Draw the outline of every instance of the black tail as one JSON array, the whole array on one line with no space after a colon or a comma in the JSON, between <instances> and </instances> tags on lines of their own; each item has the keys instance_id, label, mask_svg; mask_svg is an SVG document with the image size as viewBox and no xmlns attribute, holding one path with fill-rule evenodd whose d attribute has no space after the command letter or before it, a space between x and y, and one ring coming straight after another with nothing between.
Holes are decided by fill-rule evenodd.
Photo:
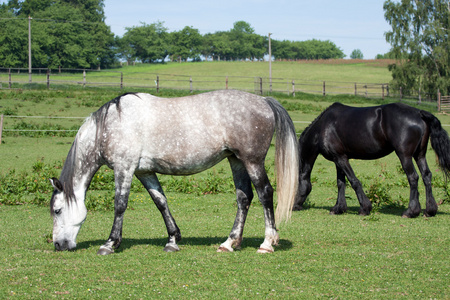
<instances>
[{"instance_id":1,"label":"black tail","mask_svg":"<svg viewBox=\"0 0 450 300\"><path fill-rule=\"evenodd\" d=\"M437 155L440 167L444 173L447 180L450 176L450 140L448 135L446 131L442 127L440 122L435 116L430 113L425 111L421 111L421 115L423 120L427 123L430 129L430 137L431 145Z\"/></svg>"}]
</instances>

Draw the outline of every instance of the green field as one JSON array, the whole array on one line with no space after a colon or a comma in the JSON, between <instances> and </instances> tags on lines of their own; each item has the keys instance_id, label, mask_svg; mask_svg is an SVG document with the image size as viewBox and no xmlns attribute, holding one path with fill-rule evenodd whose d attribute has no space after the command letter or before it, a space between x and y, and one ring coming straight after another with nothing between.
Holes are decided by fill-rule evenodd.
<instances>
[{"instance_id":1,"label":"green field","mask_svg":"<svg viewBox=\"0 0 450 300\"><path fill-rule=\"evenodd\" d=\"M125 66L119 69L94 71L88 69L84 78L82 70L63 70L62 74L56 70L52 70L49 83L51 87L58 88L70 86L87 87L117 88L121 86L126 89L156 90L157 82L160 89L179 89L201 91L226 88L253 91L262 89L266 92L271 90L283 93L292 93L293 89L297 92L317 93L322 95L324 82L326 83L326 94L354 94L356 85L358 94L362 95L366 93L380 97L382 93L381 84L388 84L391 79L387 66L393 61L387 60L362 61L358 60L331 60L329 61L300 61L286 62L276 61L272 63L272 89L270 86L268 62L217 62L148 64L139 64L135 66ZM12 87L28 87L28 74L22 70L20 73L12 71L11 76ZM47 83L47 76L45 70L33 73L32 86L40 85L45 87ZM6 71L0 74L0 83L4 86L9 86L9 75Z\"/></svg>"},{"instance_id":2,"label":"green field","mask_svg":"<svg viewBox=\"0 0 450 300\"><path fill-rule=\"evenodd\" d=\"M334 164L319 157L312 174L313 188L305 210L293 213L292 221L279 227L280 244L271 255L260 255L255 252L264 239L264 223L262 207L257 199L253 201L246 224L242 249L232 253L217 253L216 249L227 238L236 214L236 204L229 167L226 161L208 171L189 177L161 176L160 180L169 200L169 205L183 236L178 253L163 253L167 237L163 219L146 192L135 181L130 197L130 206L125 215L122 247L112 255L104 257L95 254L108 237L113 220L112 201L113 180L111 171L103 168L95 177L88 195L90 211L77 239L77 250L69 252L55 252L51 241L52 223L48 206L51 193L48 177L59 175L61 165L72 143L74 132L4 132L0 153L0 297L8 299L91 298L234 299L260 299L275 298L298 299L448 299L450 295L450 266L448 262L450 211L450 198L442 172L438 168L431 146L426 157L433 175L434 196L440 204L437 216L432 218L403 219L401 215L408 203L409 187L396 156L392 154L380 160L351 162L369 197L374 201L374 211L369 217L358 216L359 204L352 189L347 187L346 196L350 210L345 215L333 216L328 214L337 197L336 177ZM0 90L0 113L7 114L4 128L76 130L84 119L51 119L11 118L17 116L86 117L104 103L122 93L120 89L70 89L66 90ZM275 94L288 110L299 133L324 109L334 101L361 106L375 105L381 101L349 96L323 96L299 94L294 98L285 94ZM362 64L351 66L279 63L296 69L307 68L318 76L330 76L330 81L357 72L362 81L366 72L376 76L390 76L384 68ZM155 65L159 72L198 72L204 74L212 63ZM273 150L272 146L266 163L270 179L274 184ZM450 124L450 116L437 113L432 105L421 106L433 112L445 125ZM255 66L245 72L254 73L265 63L240 63L244 67ZM139 73L145 66L125 67L123 71ZM161 95L170 97L190 92L161 91ZM419 186L422 208L425 204L425 189L420 181ZM222 74L233 64L217 63ZM345 75L346 69L355 68Z\"/></svg>"}]
</instances>

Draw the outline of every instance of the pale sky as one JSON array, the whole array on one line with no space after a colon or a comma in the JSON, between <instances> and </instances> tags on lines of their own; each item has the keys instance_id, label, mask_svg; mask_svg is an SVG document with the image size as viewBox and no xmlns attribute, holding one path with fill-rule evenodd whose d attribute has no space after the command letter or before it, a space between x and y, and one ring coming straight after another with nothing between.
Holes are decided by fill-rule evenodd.
<instances>
[{"instance_id":1,"label":"pale sky","mask_svg":"<svg viewBox=\"0 0 450 300\"><path fill-rule=\"evenodd\" d=\"M170 32L180 30L187 26L191 26L204 34L230 30L236 21L244 21L250 24L258 35L267 35L272 32L272 39L281 40L302 41L310 39L329 40L333 42L340 48L348 58L354 49L360 49L366 59L372 59L378 54L383 54L389 51L390 45L385 42L384 33L391 29L389 25L384 19L383 0L353 0L347 1L325 0L233 0L219 1L191 0L187 1L175 0L144 1L132 0L105 0L106 24L110 26L113 33L120 36L124 34L126 27L139 26L141 21L149 24L159 21L163 22Z\"/></svg>"},{"instance_id":2,"label":"pale sky","mask_svg":"<svg viewBox=\"0 0 450 300\"><path fill-rule=\"evenodd\" d=\"M344 53L348 59L353 49L360 49L366 59L372 59L378 54L383 54L389 51L390 45L385 42L384 33L391 29L389 25L384 18L383 4L385 0L350 0L346 1L324 0L229 0L222 1L200 0L161 0L157 1L119 0L105 0L106 23L115 35L123 36L127 27L139 26L142 22L149 24L159 21L163 22L170 32L180 30L187 26L191 26L204 34L230 30L236 21L244 21L250 24L257 34L266 36L272 32L272 39L281 40L302 41L312 39L329 40L335 43ZM6 3L6 0L0 0L0 3Z\"/></svg>"}]
</instances>

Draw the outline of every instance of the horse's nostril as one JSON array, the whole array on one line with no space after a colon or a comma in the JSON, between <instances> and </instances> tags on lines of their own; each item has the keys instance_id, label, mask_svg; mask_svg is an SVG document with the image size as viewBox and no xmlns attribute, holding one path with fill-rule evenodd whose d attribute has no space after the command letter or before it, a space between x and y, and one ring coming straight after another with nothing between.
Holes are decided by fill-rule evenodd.
<instances>
[{"instance_id":1,"label":"horse's nostril","mask_svg":"<svg viewBox=\"0 0 450 300\"><path fill-rule=\"evenodd\" d=\"M59 251L61 250L60 244L57 242L56 241L54 245L56 250Z\"/></svg>"}]
</instances>

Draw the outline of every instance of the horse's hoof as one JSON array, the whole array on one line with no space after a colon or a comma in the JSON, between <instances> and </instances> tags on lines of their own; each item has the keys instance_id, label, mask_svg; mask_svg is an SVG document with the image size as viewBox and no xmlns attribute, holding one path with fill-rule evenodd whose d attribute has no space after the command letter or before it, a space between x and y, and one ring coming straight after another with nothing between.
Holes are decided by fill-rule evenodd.
<instances>
[{"instance_id":1,"label":"horse's hoof","mask_svg":"<svg viewBox=\"0 0 450 300\"><path fill-rule=\"evenodd\" d=\"M406 212L402 214L402 218L415 218L419 216L420 212L416 214L414 212L414 214L407 211Z\"/></svg>"},{"instance_id":2,"label":"horse's hoof","mask_svg":"<svg viewBox=\"0 0 450 300\"><path fill-rule=\"evenodd\" d=\"M233 252L233 249L229 249L223 246L220 246L217 251L218 253L222 253Z\"/></svg>"},{"instance_id":3,"label":"horse's hoof","mask_svg":"<svg viewBox=\"0 0 450 300\"><path fill-rule=\"evenodd\" d=\"M424 213L424 217L434 217L435 216L437 212L436 211L430 212L432 213L425 211Z\"/></svg>"},{"instance_id":4,"label":"horse's hoof","mask_svg":"<svg viewBox=\"0 0 450 300\"><path fill-rule=\"evenodd\" d=\"M257 251L257 253L261 253L264 254L269 253L273 253L274 251L273 249L259 248Z\"/></svg>"},{"instance_id":5,"label":"horse's hoof","mask_svg":"<svg viewBox=\"0 0 450 300\"><path fill-rule=\"evenodd\" d=\"M114 253L114 250L109 249L104 247L102 247L98 250L97 255L108 255Z\"/></svg>"},{"instance_id":6,"label":"horse's hoof","mask_svg":"<svg viewBox=\"0 0 450 300\"><path fill-rule=\"evenodd\" d=\"M164 249L162 249L166 252L176 252L181 250L177 247L170 245L166 245Z\"/></svg>"},{"instance_id":7,"label":"horse's hoof","mask_svg":"<svg viewBox=\"0 0 450 300\"><path fill-rule=\"evenodd\" d=\"M300 205L294 205L292 209L294 211L299 211L303 210L303 207Z\"/></svg>"}]
</instances>

